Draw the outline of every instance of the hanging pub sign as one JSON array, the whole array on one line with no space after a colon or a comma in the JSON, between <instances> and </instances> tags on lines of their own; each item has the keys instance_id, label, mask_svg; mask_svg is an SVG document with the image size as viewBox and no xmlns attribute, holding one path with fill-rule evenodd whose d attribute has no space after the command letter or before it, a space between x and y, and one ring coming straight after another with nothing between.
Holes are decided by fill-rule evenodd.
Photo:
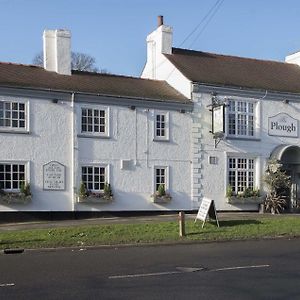
<instances>
[{"instance_id":1,"label":"hanging pub sign","mask_svg":"<svg viewBox=\"0 0 300 300\"><path fill-rule=\"evenodd\" d=\"M225 125L224 118L225 117L224 110L224 104L220 104L222 105L212 106L212 133L215 134L220 134L224 133L224 123Z\"/></svg>"},{"instance_id":2,"label":"hanging pub sign","mask_svg":"<svg viewBox=\"0 0 300 300\"><path fill-rule=\"evenodd\" d=\"M55 161L51 161L43 166L43 189L46 190L65 190L65 166Z\"/></svg>"},{"instance_id":3,"label":"hanging pub sign","mask_svg":"<svg viewBox=\"0 0 300 300\"><path fill-rule=\"evenodd\" d=\"M285 113L280 113L272 117L269 117L268 122L268 134L271 136L293 137L298 137L298 120L293 118L287 114Z\"/></svg>"}]
</instances>

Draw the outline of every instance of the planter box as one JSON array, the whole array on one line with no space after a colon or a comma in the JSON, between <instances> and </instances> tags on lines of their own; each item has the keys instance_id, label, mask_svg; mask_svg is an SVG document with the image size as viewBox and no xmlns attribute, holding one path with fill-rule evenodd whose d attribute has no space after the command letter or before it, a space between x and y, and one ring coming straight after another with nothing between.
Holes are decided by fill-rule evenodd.
<instances>
[{"instance_id":1,"label":"planter box","mask_svg":"<svg viewBox=\"0 0 300 300\"><path fill-rule=\"evenodd\" d=\"M151 198L152 198L152 202L155 203L169 203L171 201L172 197L169 195L160 196L156 195L152 195Z\"/></svg>"},{"instance_id":2,"label":"planter box","mask_svg":"<svg viewBox=\"0 0 300 300\"><path fill-rule=\"evenodd\" d=\"M113 201L113 197L111 196L100 195L98 196L93 196L81 197L77 196L77 202L79 203L83 203L90 204L88 203L95 204L104 204L111 203Z\"/></svg>"},{"instance_id":3,"label":"planter box","mask_svg":"<svg viewBox=\"0 0 300 300\"><path fill-rule=\"evenodd\" d=\"M20 193L6 193L0 195L0 203L5 205L6 204L28 204L30 201L31 203L32 195L26 196Z\"/></svg>"},{"instance_id":4,"label":"planter box","mask_svg":"<svg viewBox=\"0 0 300 300\"><path fill-rule=\"evenodd\" d=\"M264 201L265 196L255 197L250 197L246 198L242 197L232 196L233 197L229 197L227 201L230 204L262 204Z\"/></svg>"}]
</instances>

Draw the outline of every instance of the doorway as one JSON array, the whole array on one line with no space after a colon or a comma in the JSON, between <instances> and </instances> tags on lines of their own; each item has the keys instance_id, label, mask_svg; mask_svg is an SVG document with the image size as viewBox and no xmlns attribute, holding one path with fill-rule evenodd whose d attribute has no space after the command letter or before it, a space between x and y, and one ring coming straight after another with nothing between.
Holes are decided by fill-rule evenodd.
<instances>
[{"instance_id":1,"label":"doorway","mask_svg":"<svg viewBox=\"0 0 300 300\"><path fill-rule=\"evenodd\" d=\"M275 158L280 161L283 170L287 172L285 173L290 176L291 183L291 187L289 191L287 191L287 205L286 209L289 211L295 211L300 205L300 147L291 145L281 145L275 149L272 153L271 158Z\"/></svg>"}]
</instances>

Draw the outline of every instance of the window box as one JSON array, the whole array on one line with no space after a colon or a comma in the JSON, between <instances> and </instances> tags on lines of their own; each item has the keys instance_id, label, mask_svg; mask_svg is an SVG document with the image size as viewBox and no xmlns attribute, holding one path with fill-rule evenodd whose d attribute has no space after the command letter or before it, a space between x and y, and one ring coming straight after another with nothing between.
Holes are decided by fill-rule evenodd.
<instances>
[{"instance_id":1,"label":"window box","mask_svg":"<svg viewBox=\"0 0 300 300\"><path fill-rule=\"evenodd\" d=\"M151 196L152 202L155 203L168 203L170 202L172 198L169 194L161 195L160 195L155 194Z\"/></svg>"},{"instance_id":2,"label":"window box","mask_svg":"<svg viewBox=\"0 0 300 300\"><path fill-rule=\"evenodd\" d=\"M31 202L32 196L30 195L26 195L22 193L3 192L1 192L0 196L0 200L1 204L26 204L30 202Z\"/></svg>"},{"instance_id":3,"label":"window box","mask_svg":"<svg viewBox=\"0 0 300 300\"><path fill-rule=\"evenodd\" d=\"M77 202L80 203L91 203L98 204L105 203L109 203L113 201L113 196L111 195L107 195L103 193L92 193L90 194L85 196L79 195L77 197Z\"/></svg>"},{"instance_id":4,"label":"window box","mask_svg":"<svg viewBox=\"0 0 300 300\"><path fill-rule=\"evenodd\" d=\"M230 204L262 204L264 201L265 196L259 196L247 197L231 196L230 198L229 196L227 202Z\"/></svg>"}]
</instances>

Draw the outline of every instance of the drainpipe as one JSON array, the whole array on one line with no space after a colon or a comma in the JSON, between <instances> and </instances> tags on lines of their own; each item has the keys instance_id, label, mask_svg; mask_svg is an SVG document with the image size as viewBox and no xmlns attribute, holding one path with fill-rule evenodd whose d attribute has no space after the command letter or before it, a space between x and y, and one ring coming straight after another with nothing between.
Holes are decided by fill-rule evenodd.
<instances>
[{"instance_id":1,"label":"drainpipe","mask_svg":"<svg viewBox=\"0 0 300 300\"><path fill-rule=\"evenodd\" d=\"M76 211L75 210L76 196L76 164L75 166L76 160L76 149L77 151L76 144L76 118L75 99L75 93L73 92L71 96L71 105L72 111L71 109L72 119L72 123L71 127L72 133L71 135L72 139L71 144L72 142L72 150L71 157L72 161L71 166L71 180L72 192L71 190L72 198L72 212Z\"/></svg>"}]
</instances>

